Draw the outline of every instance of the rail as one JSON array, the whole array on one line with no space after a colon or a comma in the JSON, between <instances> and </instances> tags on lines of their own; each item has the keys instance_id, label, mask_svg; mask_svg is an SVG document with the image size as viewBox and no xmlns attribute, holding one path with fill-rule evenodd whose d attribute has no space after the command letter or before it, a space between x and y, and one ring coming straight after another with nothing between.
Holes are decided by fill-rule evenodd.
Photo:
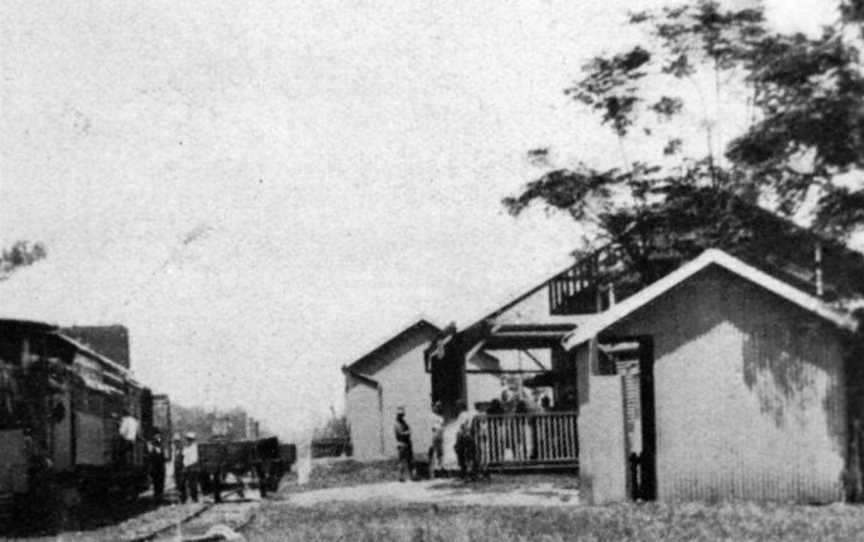
<instances>
[{"instance_id":1,"label":"rail","mask_svg":"<svg viewBox=\"0 0 864 542\"><path fill-rule=\"evenodd\" d=\"M566 468L577 467L579 454L577 428L577 412L562 412L490 415L476 416L474 423L475 436L482 464L491 469Z\"/></svg>"}]
</instances>

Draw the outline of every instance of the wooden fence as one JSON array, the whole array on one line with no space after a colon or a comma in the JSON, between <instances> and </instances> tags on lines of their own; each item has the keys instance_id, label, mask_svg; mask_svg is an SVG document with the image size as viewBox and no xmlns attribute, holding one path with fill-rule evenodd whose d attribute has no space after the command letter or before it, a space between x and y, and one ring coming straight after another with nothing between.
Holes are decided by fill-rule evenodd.
<instances>
[{"instance_id":1,"label":"wooden fence","mask_svg":"<svg viewBox=\"0 0 864 542\"><path fill-rule=\"evenodd\" d=\"M475 417L474 426L481 462L491 469L515 469L574 468L578 466L578 455L577 416L576 412L553 412L549 413L491 415L482 415Z\"/></svg>"},{"instance_id":2,"label":"wooden fence","mask_svg":"<svg viewBox=\"0 0 864 542\"><path fill-rule=\"evenodd\" d=\"M314 458L329 457L339 457L343 455L351 456L353 451L352 444L348 438L322 438L318 439L313 439L311 443L311 455Z\"/></svg>"}]
</instances>

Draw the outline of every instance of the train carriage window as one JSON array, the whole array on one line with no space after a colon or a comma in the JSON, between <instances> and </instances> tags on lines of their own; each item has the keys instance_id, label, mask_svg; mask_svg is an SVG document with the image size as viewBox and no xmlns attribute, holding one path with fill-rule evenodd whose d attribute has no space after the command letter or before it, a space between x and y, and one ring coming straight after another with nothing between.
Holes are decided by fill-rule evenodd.
<instances>
[{"instance_id":1,"label":"train carriage window","mask_svg":"<svg viewBox=\"0 0 864 542\"><path fill-rule=\"evenodd\" d=\"M14 365L20 364L22 348L21 341L6 336L0 335L0 358L7 363Z\"/></svg>"},{"instance_id":2,"label":"train carriage window","mask_svg":"<svg viewBox=\"0 0 864 542\"><path fill-rule=\"evenodd\" d=\"M102 393L88 388L81 388L75 395L74 409L81 413L96 416L102 416L105 409L104 405L105 401Z\"/></svg>"},{"instance_id":3,"label":"train carriage window","mask_svg":"<svg viewBox=\"0 0 864 542\"><path fill-rule=\"evenodd\" d=\"M0 360L0 429L4 430L15 428L20 424L21 416L19 415L20 405L20 396L14 369L11 365L7 364Z\"/></svg>"}]
</instances>

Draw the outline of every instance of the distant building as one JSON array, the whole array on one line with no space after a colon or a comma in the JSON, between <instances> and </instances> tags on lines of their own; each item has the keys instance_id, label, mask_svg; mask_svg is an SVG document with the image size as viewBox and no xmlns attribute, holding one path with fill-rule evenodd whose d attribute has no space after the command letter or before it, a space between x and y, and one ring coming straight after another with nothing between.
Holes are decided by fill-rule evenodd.
<instances>
[{"instance_id":1,"label":"distant building","mask_svg":"<svg viewBox=\"0 0 864 542\"><path fill-rule=\"evenodd\" d=\"M211 434L215 437L222 437L224 438L228 436L229 432L232 428L231 420L229 416L224 414L217 414L212 423Z\"/></svg>"},{"instance_id":2,"label":"distant building","mask_svg":"<svg viewBox=\"0 0 864 542\"><path fill-rule=\"evenodd\" d=\"M354 458L364 461L396 457L396 445L393 428L397 407L405 406L407 420L412 429L412 439L415 455L425 457L431 442L431 387L424 360L424 351L442 330L425 319L420 319L343 369L346 380L346 415L349 425ZM500 391L500 380L497 374L471 373L467 385L479 396L494 396ZM499 360L487 354L478 354L468 362L476 370L497 370Z\"/></svg>"}]
</instances>

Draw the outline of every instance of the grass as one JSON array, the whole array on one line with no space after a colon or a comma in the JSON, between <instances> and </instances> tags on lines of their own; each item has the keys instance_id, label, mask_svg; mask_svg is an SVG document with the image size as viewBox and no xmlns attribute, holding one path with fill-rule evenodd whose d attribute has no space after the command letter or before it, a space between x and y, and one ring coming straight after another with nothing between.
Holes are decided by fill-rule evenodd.
<instances>
[{"instance_id":1,"label":"grass","mask_svg":"<svg viewBox=\"0 0 864 542\"><path fill-rule=\"evenodd\" d=\"M820 506L740 503L717 504L699 503L668 504L664 503L626 504L598 507L474 507L433 504L402 505L374 503L332 503L311 507L297 507L275 500L264 504L255 520L244 533L250 542L300 541L321 542L337 541L432 542L494 541L499 542L538 540L543 542L620 540L625 541L769 541L855 541L864 539L864 507L840 504ZM397 479L397 468L394 462L363 464L351 460L317 464L311 474L310 484L301 488L289 480L280 492L288 493L310 489L348 486ZM573 488L574 480L570 476L522 475L518 476L493 476L492 482L464 485L466 491L510 491L540 481L555 481L556 487Z\"/></svg>"},{"instance_id":2,"label":"grass","mask_svg":"<svg viewBox=\"0 0 864 542\"><path fill-rule=\"evenodd\" d=\"M344 540L399 542L444 541L448 542L487 541L499 542L537 540L549 542L618 540L629 541L693 540L698 541L734 540L845 541L860 540L864 531L864 509L858 506L836 505L821 507L782 505L730 504L625 504L603 507L547 508L485 507L443 507L434 505L388 506L365 504L331 504L308 508L300 508L274 502L264 506L255 522L244 533L250 541L303 541L318 542Z\"/></svg>"}]
</instances>

